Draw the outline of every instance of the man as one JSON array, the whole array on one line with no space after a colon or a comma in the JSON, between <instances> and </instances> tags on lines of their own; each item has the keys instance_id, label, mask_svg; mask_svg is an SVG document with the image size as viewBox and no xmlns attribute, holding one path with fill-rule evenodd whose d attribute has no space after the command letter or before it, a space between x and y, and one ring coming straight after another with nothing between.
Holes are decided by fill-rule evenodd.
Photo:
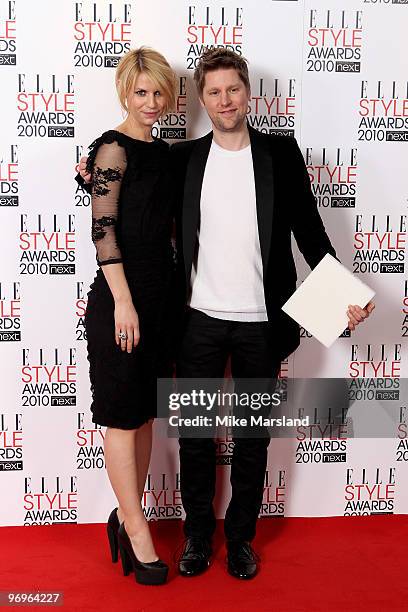
<instances>
[{"instance_id":1,"label":"man","mask_svg":"<svg viewBox=\"0 0 408 612\"><path fill-rule=\"evenodd\" d=\"M212 132L199 139L175 144L172 149L176 179L180 188L177 248L183 286L182 292L187 305L177 367L177 378L222 378L227 360L231 357L231 373L234 379L274 379L278 375L281 361L299 346L299 326L280 309L296 288L296 273L291 246L291 232L310 267L314 268L327 253L335 254L318 212L303 159L295 139L265 135L248 126L246 119L250 90L246 60L232 51L220 48L207 51L200 59L194 75L201 106L205 108L212 124ZM262 501L269 437L248 438L235 437L231 468L231 500L226 512L224 527L227 543L228 572L242 580L253 578L258 570L258 561L250 543L255 535L256 523ZM215 529L213 503L216 476L215 453L216 447L213 439L180 437L181 496L186 514L184 529L186 538L179 562L179 571L182 576L196 576L208 568L211 556L211 539ZM371 302L365 309L350 305L348 312L349 327L352 331L375 308Z\"/></svg>"},{"instance_id":2,"label":"man","mask_svg":"<svg viewBox=\"0 0 408 612\"><path fill-rule=\"evenodd\" d=\"M200 59L194 75L201 106L206 109L214 131L197 140L175 144L172 150L184 190L179 224L178 252L182 254L185 291L188 307L177 369L177 378L219 378L223 376L227 358L231 357L232 378L277 378L281 361L299 346L299 326L280 309L296 288L296 273L291 247L291 231L310 268L314 268L327 252L336 255L321 221L301 153L294 139L265 135L248 126L246 119L250 90L246 60L230 50L214 49L206 52ZM235 437L231 469L232 496L226 512L224 526L227 543L228 572L236 577L247 580L257 574L257 557L250 546L262 500L269 437L249 438ZM212 503L215 490L215 444L212 439L181 437L180 442L180 477L182 501L186 513L185 530L186 539L179 563L179 570L182 576L194 576L208 568L211 552L211 537L215 528L215 517ZM350 330L366 318L375 305L370 303L365 310L351 305L348 312Z\"/></svg>"}]
</instances>

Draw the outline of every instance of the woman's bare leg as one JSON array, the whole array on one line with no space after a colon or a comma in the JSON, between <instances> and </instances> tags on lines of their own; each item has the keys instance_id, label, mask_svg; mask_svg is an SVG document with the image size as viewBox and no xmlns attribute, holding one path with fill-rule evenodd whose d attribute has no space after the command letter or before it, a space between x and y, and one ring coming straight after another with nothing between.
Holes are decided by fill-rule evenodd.
<instances>
[{"instance_id":1,"label":"woman's bare leg","mask_svg":"<svg viewBox=\"0 0 408 612\"><path fill-rule=\"evenodd\" d=\"M136 462L138 481L138 488L143 507L143 494L150 462L152 445L152 432L153 418L137 430L136 447Z\"/></svg>"},{"instance_id":2,"label":"woman's bare leg","mask_svg":"<svg viewBox=\"0 0 408 612\"><path fill-rule=\"evenodd\" d=\"M124 430L113 428L107 428L104 443L106 468L113 489L119 503L118 517L120 522L124 521L126 531L131 541L137 557L141 562L148 562L155 561L158 557L155 551L149 528L140 503L140 490L145 485L139 482L147 471L150 455L150 446L148 442L149 435L141 435L141 449L137 451L139 430ZM142 456L140 469L137 464L140 455ZM146 450L143 456L143 448ZM148 451L149 456L145 457Z\"/></svg>"}]
</instances>

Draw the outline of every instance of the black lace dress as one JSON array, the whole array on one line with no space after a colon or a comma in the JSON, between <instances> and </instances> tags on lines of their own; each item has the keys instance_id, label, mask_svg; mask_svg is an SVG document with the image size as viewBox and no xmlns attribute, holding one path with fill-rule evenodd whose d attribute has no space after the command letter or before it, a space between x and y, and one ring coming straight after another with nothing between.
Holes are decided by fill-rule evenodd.
<instances>
[{"instance_id":1,"label":"black lace dress","mask_svg":"<svg viewBox=\"0 0 408 612\"><path fill-rule=\"evenodd\" d=\"M91 144L87 168L92 171L92 238L96 247L99 268L89 293L85 321L88 345L93 421L98 424L123 429L138 428L156 415L156 386L157 376L171 376L170 352L172 320L171 296L174 267L174 261L171 243L172 219L172 189L168 145L162 140L147 142L135 139L113 130L105 133ZM139 317L140 343L129 354L115 344L114 301L101 267L122 261L134 305Z\"/></svg>"}]
</instances>

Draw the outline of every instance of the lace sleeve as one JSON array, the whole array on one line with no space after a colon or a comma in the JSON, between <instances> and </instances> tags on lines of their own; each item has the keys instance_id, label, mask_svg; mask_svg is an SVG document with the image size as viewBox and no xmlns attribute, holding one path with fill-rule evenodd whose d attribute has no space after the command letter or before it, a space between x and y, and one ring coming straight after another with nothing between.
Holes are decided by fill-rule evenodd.
<instances>
[{"instance_id":1,"label":"lace sleeve","mask_svg":"<svg viewBox=\"0 0 408 612\"><path fill-rule=\"evenodd\" d=\"M101 144L98 148L94 157L90 155L89 166L93 163L92 168L92 239L96 248L98 265L104 265L122 262L122 256L117 242L116 227L118 215L120 187L127 164L125 149L115 142Z\"/></svg>"}]
</instances>

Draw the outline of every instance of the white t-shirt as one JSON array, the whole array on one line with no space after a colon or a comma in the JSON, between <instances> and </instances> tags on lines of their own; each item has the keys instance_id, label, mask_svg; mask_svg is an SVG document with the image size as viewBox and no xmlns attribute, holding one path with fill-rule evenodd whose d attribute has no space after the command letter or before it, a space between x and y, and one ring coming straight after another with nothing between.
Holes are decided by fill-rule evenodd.
<instances>
[{"instance_id":1,"label":"white t-shirt","mask_svg":"<svg viewBox=\"0 0 408 612\"><path fill-rule=\"evenodd\" d=\"M202 186L200 207L201 219L198 235L199 246L197 260L192 268L190 306L216 318L237 321L267 321L263 282L263 269L258 232L255 186L251 145L235 152L225 149L216 144L213 139L206 166Z\"/></svg>"}]
</instances>

